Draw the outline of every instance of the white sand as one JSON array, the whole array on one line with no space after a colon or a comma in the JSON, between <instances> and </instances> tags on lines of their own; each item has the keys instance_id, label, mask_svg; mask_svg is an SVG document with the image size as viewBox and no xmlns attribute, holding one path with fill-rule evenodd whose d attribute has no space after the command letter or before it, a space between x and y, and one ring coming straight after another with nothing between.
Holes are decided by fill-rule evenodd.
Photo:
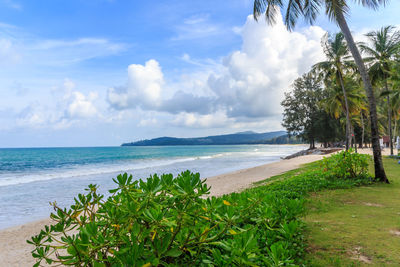
<instances>
[{"instance_id":1,"label":"white sand","mask_svg":"<svg viewBox=\"0 0 400 267\"><path fill-rule=\"evenodd\" d=\"M284 160L251 168L241 170L208 178L206 183L211 186L211 194L216 196L239 191L250 186L255 182L298 168L303 164L322 159L324 155L308 155L286 160ZM45 219L40 221L29 223L19 226L6 229L0 231L0 267L17 266L31 266L35 263L30 253L33 247L25 242L32 236L38 234L45 224L49 224L51 219ZM371 154L371 150L365 148L361 153ZM386 149L383 154L387 154L389 149Z\"/></svg>"}]
</instances>

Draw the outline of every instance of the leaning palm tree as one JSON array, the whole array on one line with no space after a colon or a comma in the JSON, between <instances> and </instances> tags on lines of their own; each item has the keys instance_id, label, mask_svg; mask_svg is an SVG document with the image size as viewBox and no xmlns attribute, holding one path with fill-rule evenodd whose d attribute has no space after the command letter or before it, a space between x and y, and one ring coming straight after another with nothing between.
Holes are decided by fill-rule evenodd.
<instances>
[{"instance_id":1,"label":"leaning palm tree","mask_svg":"<svg viewBox=\"0 0 400 267\"><path fill-rule=\"evenodd\" d=\"M326 61L319 62L313 66L313 70L317 71L324 76L325 84L329 80L333 78L336 82L340 89L344 99L344 107L346 118L346 128L345 132L346 140L346 150L348 150L351 142L351 127L349 111L349 107L347 95L346 90L344 84L344 75L348 69L353 68L353 63L345 59L349 56L349 51L346 43L344 39L344 35L342 33L338 33L331 37L327 34L323 37L322 46L327 59Z\"/></svg>"},{"instance_id":2,"label":"leaning palm tree","mask_svg":"<svg viewBox=\"0 0 400 267\"><path fill-rule=\"evenodd\" d=\"M369 73L373 84L383 83L384 87L384 92L386 96L388 108L387 107L388 117L388 125L390 144L390 152L392 156L393 154L392 116L392 110L388 82L390 74L390 69L391 61L393 61L399 50L400 40L400 31L394 31L394 26L386 26L377 31L372 31L365 35L369 38L369 44L362 43L360 46L361 50L369 57L363 59L370 65L369 69Z\"/></svg>"},{"instance_id":3,"label":"leaning palm tree","mask_svg":"<svg viewBox=\"0 0 400 267\"><path fill-rule=\"evenodd\" d=\"M349 11L348 0L259 0L254 0L254 16L256 20L263 13L270 24L274 23L277 12L282 8L286 10L285 14L284 23L290 31L295 27L299 17L303 17L311 24L315 21L322 7L331 20L336 22L339 26L345 37L349 48L357 66L363 81L369 103L371 127L371 132L374 160L375 174L375 178L383 182L389 183L383 165L380 145L379 142L379 135L375 96L374 96L372 84L361 56L348 26L346 19ZM380 5L385 4L388 0L353 0L353 2L359 3L366 7L371 8L376 10Z\"/></svg>"}]
</instances>

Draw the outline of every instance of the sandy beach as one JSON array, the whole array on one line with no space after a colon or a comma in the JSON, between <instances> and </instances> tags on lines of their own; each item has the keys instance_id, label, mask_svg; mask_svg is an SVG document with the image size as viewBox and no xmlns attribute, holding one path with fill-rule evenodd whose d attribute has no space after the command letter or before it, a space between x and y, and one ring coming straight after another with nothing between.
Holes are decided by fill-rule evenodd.
<instances>
[{"instance_id":1,"label":"sandy beach","mask_svg":"<svg viewBox=\"0 0 400 267\"><path fill-rule=\"evenodd\" d=\"M212 177L207 178L207 184L211 186L211 195L216 196L239 191L251 186L253 183L297 168L304 164L322 159L325 155L308 155L290 159L241 170ZM32 247L26 243L27 239L36 234L42 229L44 225L51 223L50 218L6 229L0 231L0 266L32 266L34 261L30 253ZM363 149L361 153L371 154L371 149ZM388 148L382 153L387 154Z\"/></svg>"}]
</instances>

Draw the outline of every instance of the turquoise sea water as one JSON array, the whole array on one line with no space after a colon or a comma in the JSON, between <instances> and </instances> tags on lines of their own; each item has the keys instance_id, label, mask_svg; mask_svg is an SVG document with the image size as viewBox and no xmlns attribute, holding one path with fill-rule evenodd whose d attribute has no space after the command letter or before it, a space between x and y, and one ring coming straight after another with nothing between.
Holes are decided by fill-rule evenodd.
<instances>
[{"instance_id":1,"label":"turquoise sea water","mask_svg":"<svg viewBox=\"0 0 400 267\"><path fill-rule=\"evenodd\" d=\"M291 154L305 148L304 146L269 145L238 145L234 146L180 146L158 147L104 147L82 148L36 148L0 149L0 229L11 226L43 218L49 215L51 208L48 203L55 201L61 206L71 205L74 195L82 192L87 185L91 183L99 184L101 193L105 193L114 186L112 180L118 173L125 172L131 173L136 179L145 178L154 173L171 173L176 174L188 169L194 172L200 172L203 178L212 176L244 168L252 167L279 160L284 156Z\"/></svg>"}]
</instances>

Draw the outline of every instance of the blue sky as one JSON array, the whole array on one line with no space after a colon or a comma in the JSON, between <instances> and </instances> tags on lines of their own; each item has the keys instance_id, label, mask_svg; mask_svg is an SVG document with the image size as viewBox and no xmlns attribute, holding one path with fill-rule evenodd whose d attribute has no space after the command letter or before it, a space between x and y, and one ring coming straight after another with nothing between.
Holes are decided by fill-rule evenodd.
<instances>
[{"instance_id":1,"label":"blue sky","mask_svg":"<svg viewBox=\"0 0 400 267\"><path fill-rule=\"evenodd\" d=\"M160 136L195 136L228 133L246 130L265 131L280 130L281 110L279 104L294 79L309 69L311 65L322 59L319 41L325 31L336 32L337 27L322 15L313 28L301 22L293 33L286 32L280 20L274 27L252 21L252 0L193 0L189 1L165 0L152 1L116 0L52 0L44 1L0 0L0 147L75 146L118 145L123 142ZM352 7L349 24L358 39L364 33L388 24L400 26L399 1L392 1L386 8L375 12L356 6Z\"/></svg>"}]
</instances>

